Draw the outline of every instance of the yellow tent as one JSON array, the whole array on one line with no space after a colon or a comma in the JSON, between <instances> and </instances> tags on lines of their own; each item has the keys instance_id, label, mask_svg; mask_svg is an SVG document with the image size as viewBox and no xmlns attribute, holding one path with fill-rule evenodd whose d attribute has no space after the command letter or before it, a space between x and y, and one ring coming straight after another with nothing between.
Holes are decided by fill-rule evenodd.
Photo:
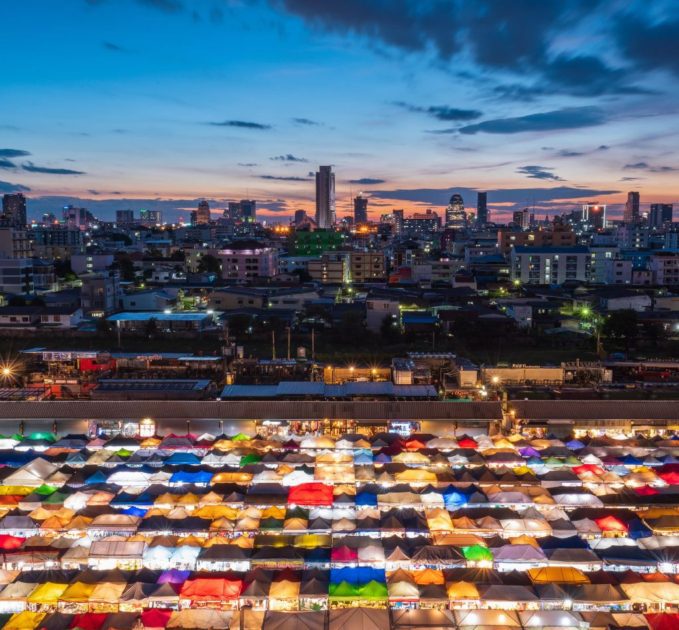
<instances>
[{"instance_id":1,"label":"yellow tent","mask_svg":"<svg viewBox=\"0 0 679 630\"><path fill-rule=\"evenodd\" d=\"M549 584L553 583L564 584L586 584L590 583L589 578L580 570L570 567L544 567L542 568L533 568L528 570L529 577L534 584Z\"/></svg>"},{"instance_id":2,"label":"yellow tent","mask_svg":"<svg viewBox=\"0 0 679 630\"><path fill-rule=\"evenodd\" d=\"M421 483L435 483L437 480L436 474L430 471L421 469L410 469L397 473L393 476L397 481Z\"/></svg>"},{"instance_id":3,"label":"yellow tent","mask_svg":"<svg viewBox=\"0 0 679 630\"><path fill-rule=\"evenodd\" d=\"M67 584L50 582L46 582L39 585L30 593L26 599L27 602L37 604L56 605L62 594L64 593L68 586Z\"/></svg>"},{"instance_id":4,"label":"yellow tent","mask_svg":"<svg viewBox=\"0 0 679 630\"><path fill-rule=\"evenodd\" d=\"M69 602L87 602L92 592L93 592L97 584L91 584L80 582L75 582L66 589L59 598L60 601Z\"/></svg>"},{"instance_id":5,"label":"yellow tent","mask_svg":"<svg viewBox=\"0 0 679 630\"><path fill-rule=\"evenodd\" d=\"M463 581L456 581L458 582L453 582L447 585L447 592L449 600L462 600L464 599L479 600L481 597L475 584Z\"/></svg>"},{"instance_id":6,"label":"yellow tent","mask_svg":"<svg viewBox=\"0 0 679 630\"><path fill-rule=\"evenodd\" d=\"M537 549L542 549L535 538L524 534L516 537L509 538L509 543L517 545L530 545Z\"/></svg>"},{"instance_id":7,"label":"yellow tent","mask_svg":"<svg viewBox=\"0 0 679 630\"><path fill-rule=\"evenodd\" d=\"M331 546L331 537L327 534L304 534L295 536L293 546L299 548L309 549L326 546L327 547Z\"/></svg>"},{"instance_id":8,"label":"yellow tent","mask_svg":"<svg viewBox=\"0 0 679 630\"><path fill-rule=\"evenodd\" d=\"M434 569L422 569L424 570L412 571L411 574L416 584L421 586L428 585L441 585L445 584L445 579L442 571Z\"/></svg>"},{"instance_id":9,"label":"yellow tent","mask_svg":"<svg viewBox=\"0 0 679 630\"><path fill-rule=\"evenodd\" d=\"M252 480L253 474L244 472L219 472L212 477L211 482L212 486L219 483L248 483Z\"/></svg>"},{"instance_id":10,"label":"yellow tent","mask_svg":"<svg viewBox=\"0 0 679 630\"><path fill-rule=\"evenodd\" d=\"M286 510L285 508L276 506L271 506L264 509L261 515L262 519L272 518L273 519L285 519Z\"/></svg>"},{"instance_id":11,"label":"yellow tent","mask_svg":"<svg viewBox=\"0 0 679 630\"><path fill-rule=\"evenodd\" d=\"M233 520L228 518L219 518L212 521L209 527L210 530L215 530L230 531L234 530L235 524Z\"/></svg>"},{"instance_id":12,"label":"yellow tent","mask_svg":"<svg viewBox=\"0 0 679 630\"><path fill-rule=\"evenodd\" d=\"M281 580L272 582L269 591L269 599L294 599L298 598L300 589L300 582L287 580Z\"/></svg>"},{"instance_id":13,"label":"yellow tent","mask_svg":"<svg viewBox=\"0 0 679 630\"><path fill-rule=\"evenodd\" d=\"M38 626L46 616L48 613L40 613L27 611L23 611L12 615L8 622L3 626L3 630L32 630Z\"/></svg>"},{"instance_id":14,"label":"yellow tent","mask_svg":"<svg viewBox=\"0 0 679 630\"><path fill-rule=\"evenodd\" d=\"M124 583L102 582L104 583L97 584L91 594L89 600L90 602L113 603L118 602L127 585Z\"/></svg>"}]
</instances>

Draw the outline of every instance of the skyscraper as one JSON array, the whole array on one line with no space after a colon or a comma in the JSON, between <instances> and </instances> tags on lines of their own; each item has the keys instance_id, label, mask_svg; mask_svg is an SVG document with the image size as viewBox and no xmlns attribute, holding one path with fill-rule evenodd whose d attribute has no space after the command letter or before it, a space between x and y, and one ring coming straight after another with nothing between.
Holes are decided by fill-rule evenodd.
<instances>
[{"instance_id":1,"label":"skyscraper","mask_svg":"<svg viewBox=\"0 0 679 630\"><path fill-rule=\"evenodd\" d=\"M2 219L14 227L25 227L27 223L26 198L22 193L16 193L12 194L4 194L2 202Z\"/></svg>"},{"instance_id":2,"label":"skyscraper","mask_svg":"<svg viewBox=\"0 0 679 630\"><path fill-rule=\"evenodd\" d=\"M632 191L628 193L627 200L624 211L624 223L636 223L639 221L640 213L640 192Z\"/></svg>"},{"instance_id":3,"label":"skyscraper","mask_svg":"<svg viewBox=\"0 0 679 630\"><path fill-rule=\"evenodd\" d=\"M244 199L240 201L240 209L241 217L244 221L252 223L256 222L256 200Z\"/></svg>"},{"instance_id":4,"label":"skyscraper","mask_svg":"<svg viewBox=\"0 0 679 630\"><path fill-rule=\"evenodd\" d=\"M205 199L199 202L196 213L196 219L195 223L199 225L205 225L210 223L210 217L211 219L209 204Z\"/></svg>"},{"instance_id":5,"label":"skyscraper","mask_svg":"<svg viewBox=\"0 0 679 630\"><path fill-rule=\"evenodd\" d=\"M488 192L477 192L477 204L476 227L482 227L488 223L487 193Z\"/></svg>"},{"instance_id":6,"label":"skyscraper","mask_svg":"<svg viewBox=\"0 0 679 630\"><path fill-rule=\"evenodd\" d=\"M451 196L450 201L445 213L445 227L455 229L463 229L467 227L467 216L464 207L464 202L462 196L456 193Z\"/></svg>"},{"instance_id":7,"label":"skyscraper","mask_svg":"<svg viewBox=\"0 0 679 630\"><path fill-rule=\"evenodd\" d=\"M606 212L607 208L605 204L600 204L597 202L591 202L582 205L582 223L586 228L601 229L606 227Z\"/></svg>"},{"instance_id":8,"label":"skyscraper","mask_svg":"<svg viewBox=\"0 0 679 630\"><path fill-rule=\"evenodd\" d=\"M125 210L116 210L116 224L119 226L128 226L134 224L134 211L129 209Z\"/></svg>"},{"instance_id":9,"label":"skyscraper","mask_svg":"<svg viewBox=\"0 0 679 630\"><path fill-rule=\"evenodd\" d=\"M650 204L649 223L649 227L654 228L662 228L665 224L673 222L673 204L662 203Z\"/></svg>"},{"instance_id":10,"label":"skyscraper","mask_svg":"<svg viewBox=\"0 0 679 630\"><path fill-rule=\"evenodd\" d=\"M360 194L354 198L354 224L362 223L366 223L368 220L368 214L367 210L368 206L368 198L364 197Z\"/></svg>"},{"instance_id":11,"label":"skyscraper","mask_svg":"<svg viewBox=\"0 0 679 630\"><path fill-rule=\"evenodd\" d=\"M335 222L335 175L332 171L332 166L320 166L315 175L316 185L316 221L319 228L331 228Z\"/></svg>"}]
</instances>

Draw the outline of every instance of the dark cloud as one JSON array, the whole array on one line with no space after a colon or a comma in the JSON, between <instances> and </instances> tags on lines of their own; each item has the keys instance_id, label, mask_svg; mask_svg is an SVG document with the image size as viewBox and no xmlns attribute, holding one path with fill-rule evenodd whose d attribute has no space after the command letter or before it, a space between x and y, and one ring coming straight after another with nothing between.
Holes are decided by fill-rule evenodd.
<instances>
[{"instance_id":1,"label":"dark cloud","mask_svg":"<svg viewBox=\"0 0 679 630\"><path fill-rule=\"evenodd\" d=\"M455 2L443 0L344 0L340 2L319 2L315 0L268 0L271 4L301 17L314 27L327 32L362 36L373 46L384 45L410 53L421 53L434 56L438 62L449 63L455 56L464 56L484 69L511 72L531 79L532 85L511 84L498 86L497 90L505 97L525 101L556 92L587 96L606 94L637 93L639 89L629 84L630 75L626 68L611 68L599 57L591 55L551 55L555 35L576 26L593 12L602 0L526 0L522 2L503 2L499 0L459 0ZM653 38L637 36L641 47L653 48L647 45ZM671 50L676 51L678 38L675 33ZM489 78L485 76L477 80L487 84Z\"/></svg>"},{"instance_id":2,"label":"dark cloud","mask_svg":"<svg viewBox=\"0 0 679 630\"><path fill-rule=\"evenodd\" d=\"M0 150L0 157L6 158L10 158L30 156L31 154L30 152L16 149L5 148Z\"/></svg>"},{"instance_id":3,"label":"dark cloud","mask_svg":"<svg viewBox=\"0 0 679 630\"><path fill-rule=\"evenodd\" d=\"M245 167L254 167L259 165L256 163L238 163L238 166Z\"/></svg>"},{"instance_id":4,"label":"dark cloud","mask_svg":"<svg viewBox=\"0 0 679 630\"><path fill-rule=\"evenodd\" d=\"M31 162L26 162L22 164L22 169L27 172L60 175L81 175L86 174L85 172L69 169L45 167L35 165Z\"/></svg>"},{"instance_id":5,"label":"dark cloud","mask_svg":"<svg viewBox=\"0 0 679 630\"><path fill-rule=\"evenodd\" d=\"M369 178L364 178L348 180L350 184L363 185L375 185L379 184L386 183L387 180L375 178Z\"/></svg>"},{"instance_id":6,"label":"dark cloud","mask_svg":"<svg viewBox=\"0 0 679 630\"><path fill-rule=\"evenodd\" d=\"M102 44L104 48L110 51L124 53L129 52L127 49L112 42L107 41L103 41Z\"/></svg>"},{"instance_id":7,"label":"dark cloud","mask_svg":"<svg viewBox=\"0 0 679 630\"><path fill-rule=\"evenodd\" d=\"M10 160L0 157L0 169L14 169L16 168L16 164Z\"/></svg>"},{"instance_id":8,"label":"dark cloud","mask_svg":"<svg viewBox=\"0 0 679 630\"><path fill-rule=\"evenodd\" d=\"M639 68L649 70L666 69L679 75L679 21L676 17L675 7L670 6L673 10L671 14L674 19L667 19L667 15L662 15L657 12L649 10L646 15L631 12L618 17L614 23L613 28L614 37L619 48L631 62ZM648 19L652 14L654 18L653 23Z\"/></svg>"},{"instance_id":9,"label":"dark cloud","mask_svg":"<svg viewBox=\"0 0 679 630\"><path fill-rule=\"evenodd\" d=\"M282 199L270 199L268 200L258 201L258 207L272 212L285 212L289 210L288 206L286 201Z\"/></svg>"},{"instance_id":10,"label":"dark cloud","mask_svg":"<svg viewBox=\"0 0 679 630\"><path fill-rule=\"evenodd\" d=\"M91 194L96 196L100 195L100 192L96 190L92 189L88 189L88 191L87 192Z\"/></svg>"},{"instance_id":11,"label":"dark cloud","mask_svg":"<svg viewBox=\"0 0 679 630\"><path fill-rule=\"evenodd\" d=\"M571 150L563 149L559 151L555 154L559 157L576 157L585 155L585 153Z\"/></svg>"},{"instance_id":12,"label":"dark cloud","mask_svg":"<svg viewBox=\"0 0 679 630\"><path fill-rule=\"evenodd\" d=\"M297 124L301 125L314 126L320 126L323 124L321 123L307 118L301 117L299 118L293 118L292 121Z\"/></svg>"},{"instance_id":13,"label":"dark cloud","mask_svg":"<svg viewBox=\"0 0 679 630\"><path fill-rule=\"evenodd\" d=\"M0 193L30 192L30 188L19 184L9 183L11 182L0 181Z\"/></svg>"},{"instance_id":14,"label":"dark cloud","mask_svg":"<svg viewBox=\"0 0 679 630\"><path fill-rule=\"evenodd\" d=\"M459 129L460 133L467 134L474 134L480 132L496 134L510 134L526 132L548 131L596 126L604 123L607 119L605 112L601 109L596 107L570 107L556 110L517 117L487 120L479 123L465 126Z\"/></svg>"},{"instance_id":15,"label":"dark cloud","mask_svg":"<svg viewBox=\"0 0 679 630\"><path fill-rule=\"evenodd\" d=\"M265 180L286 181L295 182L308 181L311 179L309 176L305 177L293 176L285 176L263 175L259 175L258 177Z\"/></svg>"},{"instance_id":16,"label":"dark cloud","mask_svg":"<svg viewBox=\"0 0 679 630\"><path fill-rule=\"evenodd\" d=\"M609 149L610 147L607 145L601 145L597 147L598 152L599 151L604 151Z\"/></svg>"},{"instance_id":17,"label":"dark cloud","mask_svg":"<svg viewBox=\"0 0 679 630\"><path fill-rule=\"evenodd\" d=\"M654 173L661 173L674 172L678 170L676 167L665 165L652 165L646 162L642 161L641 162L626 164L624 167L625 170L643 170Z\"/></svg>"},{"instance_id":18,"label":"dark cloud","mask_svg":"<svg viewBox=\"0 0 679 630\"><path fill-rule=\"evenodd\" d=\"M296 162L307 163L308 159L295 156L291 154L286 154L284 155L280 155L269 158L270 160L275 161L292 162Z\"/></svg>"},{"instance_id":19,"label":"dark cloud","mask_svg":"<svg viewBox=\"0 0 679 630\"><path fill-rule=\"evenodd\" d=\"M268 130L272 128L271 125L258 123L249 121L233 120L226 120L228 121L216 122L212 122L206 123L212 126L225 127L231 127L248 129L263 130Z\"/></svg>"},{"instance_id":20,"label":"dark cloud","mask_svg":"<svg viewBox=\"0 0 679 630\"><path fill-rule=\"evenodd\" d=\"M419 106L399 101L394 104L411 112L420 113L424 113L437 119L443 121L468 121L476 119L482 116L482 112L477 110L462 109L446 106Z\"/></svg>"},{"instance_id":21,"label":"dark cloud","mask_svg":"<svg viewBox=\"0 0 679 630\"><path fill-rule=\"evenodd\" d=\"M563 179L554 173L552 168L535 165L526 165L516 169L516 172L525 175L529 178L554 181L563 181Z\"/></svg>"},{"instance_id":22,"label":"dark cloud","mask_svg":"<svg viewBox=\"0 0 679 630\"><path fill-rule=\"evenodd\" d=\"M618 181L636 181L644 179L645 178L637 177L623 177Z\"/></svg>"}]
</instances>

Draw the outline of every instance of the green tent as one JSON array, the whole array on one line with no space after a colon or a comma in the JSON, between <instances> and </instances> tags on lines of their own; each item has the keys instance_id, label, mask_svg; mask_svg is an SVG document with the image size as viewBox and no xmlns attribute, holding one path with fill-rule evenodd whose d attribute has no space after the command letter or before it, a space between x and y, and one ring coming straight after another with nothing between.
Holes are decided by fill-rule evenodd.
<instances>
[{"instance_id":1,"label":"green tent","mask_svg":"<svg viewBox=\"0 0 679 630\"><path fill-rule=\"evenodd\" d=\"M355 586L346 581L342 581L338 584L332 583L329 586L329 593L330 597L343 598L356 598L359 594L359 589Z\"/></svg>"},{"instance_id":2,"label":"green tent","mask_svg":"<svg viewBox=\"0 0 679 630\"><path fill-rule=\"evenodd\" d=\"M44 496L48 496L52 494L57 491L57 488L46 484L42 484L42 485L35 489L34 492Z\"/></svg>"},{"instance_id":3,"label":"green tent","mask_svg":"<svg viewBox=\"0 0 679 630\"><path fill-rule=\"evenodd\" d=\"M52 433L48 432L34 432L29 435L28 439L37 441L38 440L46 440L52 442L56 442L56 437Z\"/></svg>"},{"instance_id":4,"label":"green tent","mask_svg":"<svg viewBox=\"0 0 679 630\"><path fill-rule=\"evenodd\" d=\"M133 456L133 451L131 451L125 448L120 448L115 454L119 457L124 458L129 458L132 454Z\"/></svg>"},{"instance_id":5,"label":"green tent","mask_svg":"<svg viewBox=\"0 0 679 630\"><path fill-rule=\"evenodd\" d=\"M466 560L477 562L486 561L493 562L493 556L490 550L486 547L479 544L468 546L466 546L461 549Z\"/></svg>"},{"instance_id":6,"label":"green tent","mask_svg":"<svg viewBox=\"0 0 679 630\"><path fill-rule=\"evenodd\" d=\"M45 498L42 502L43 504L56 505L63 504L64 502L70 495L59 491L57 491Z\"/></svg>"},{"instance_id":7,"label":"green tent","mask_svg":"<svg viewBox=\"0 0 679 630\"><path fill-rule=\"evenodd\" d=\"M243 467L247 465L252 464L258 463L262 460L261 456L253 454L248 454L248 455L241 457L240 463L240 467Z\"/></svg>"},{"instance_id":8,"label":"green tent","mask_svg":"<svg viewBox=\"0 0 679 630\"><path fill-rule=\"evenodd\" d=\"M372 580L371 581L363 585L359 588L359 597L363 599L374 600L383 600L388 599L388 593L386 584Z\"/></svg>"},{"instance_id":9,"label":"green tent","mask_svg":"<svg viewBox=\"0 0 679 630\"><path fill-rule=\"evenodd\" d=\"M230 439L235 442L248 441L252 438L244 434L240 433L237 434Z\"/></svg>"}]
</instances>

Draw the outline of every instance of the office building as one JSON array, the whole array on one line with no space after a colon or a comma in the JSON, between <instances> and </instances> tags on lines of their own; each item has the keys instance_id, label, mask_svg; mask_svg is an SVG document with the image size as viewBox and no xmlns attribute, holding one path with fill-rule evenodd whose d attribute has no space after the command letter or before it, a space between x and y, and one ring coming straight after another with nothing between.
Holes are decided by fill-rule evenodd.
<instances>
[{"instance_id":1,"label":"office building","mask_svg":"<svg viewBox=\"0 0 679 630\"><path fill-rule=\"evenodd\" d=\"M597 202L591 202L582 205L582 224L585 229L601 229L605 228L607 224L606 217L607 208L605 204L600 204Z\"/></svg>"},{"instance_id":2,"label":"office building","mask_svg":"<svg viewBox=\"0 0 679 630\"><path fill-rule=\"evenodd\" d=\"M116 224L119 226L129 226L134 224L135 220L134 215L134 211L129 209L125 210L116 210Z\"/></svg>"},{"instance_id":3,"label":"office building","mask_svg":"<svg viewBox=\"0 0 679 630\"><path fill-rule=\"evenodd\" d=\"M249 223L253 223L256 222L256 201L254 200L242 199L239 204L240 206L241 219Z\"/></svg>"},{"instance_id":4,"label":"office building","mask_svg":"<svg viewBox=\"0 0 679 630\"><path fill-rule=\"evenodd\" d=\"M94 218L89 211L85 208L69 205L64 207L62 213L64 221L68 227L82 230L86 230L94 220Z\"/></svg>"},{"instance_id":5,"label":"office building","mask_svg":"<svg viewBox=\"0 0 679 630\"><path fill-rule=\"evenodd\" d=\"M351 280L358 283L384 280L386 276L386 265L384 253L371 251L370 252L352 251L349 256Z\"/></svg>"},{"instance_id":6,"label":"office building","mask_svg":"<svg viewBox=\"0 0 679 630\"><path fill-rule=\"evenodd\" d=\"M0 225L0 258L11 258L16 259L25 258L29 258L33 255L32 246L27 230L23 228Z\"/></svg>"},{"instance_id":7,"label":"office building","mask_svg":"<svg viewBox=\"0 0 679 630\"><path fill-rule=\"evenodd\" d=\"M33 226L28 234L33 243L33 255L42 258L51 259L64 259L68 258L74 254L80 253L84 250L83 233L77 228L65 225L57 224L55 225Z\"/></svg>"},{"instance_id":8,"label":"office building","mask_svg":"<svg viewBox=\"0 0 679 630\"><path fill-rule=\"evenodd\" d=\"M489 218L487 204L487 192L477 192L477 204L476 227L480 228L484 226L489 222Z\"/></svg>"},{"instance_id":9,"label":"office building","mask_svg":"<svg viewBox=\"0 0 679 630\"><path fill-rule=\"evenodd\" d=\"M162 224L162 212L159 210L144 210L144 209L140 211L140 222L142 226L149 227L154 227Z\"/></svg>"},{"instance_id":10,"label":"office building","mask_svg":"<svg viewBox=\"0 0 679 630\"><path fill-rule=\"evenodd\" d=\"M402 233L409 236L424 236L438 231L441 226L440 218L437 213L429 209L424 213L415 213L411 216L403 219L403 226Z\"/></svg>"},{"instance_id":11,"label":"office building","mask_svg":"<svg viewBox=\"0 0 679 630\"><path fill-rule=\"evenodd\" d=\"M625 223L638 223L640 216L640 192L632 191L629 192L625 206L623 219Z\"/></svg>"},{"instance_id":12,"label":"office building","mask_svg":"<svg viewBox=\"0 0 679 630\"><path fill-rule=\"evenodd\" d=\"M530 214L528 208L524 208L523 210L513 212L513 223L524 231L530 228Z\"/></svg>"},{"instance_id":13,"label":"office building","mask_svg":"<svg viewBox=\"0 0 679 630\"><path fill-rule=\"evenodd\" d=\"M360 194L354 198L354 224L364 223L368 222L368 198L362 196L362 194Z\"/></svg>"},{"instance_id":14,"label":"office building","mask_svg":"<svg viewBox=\"0 0 679 630\"><path fill-rule=\"evenodd\" d=\"M590 278L590 265L591 257L587 247L577 246L573 247L516 247L511 252L511 280L527 284L549 285L553 284L558 285L568 281L588 282Z\"/></svg>"},{"instance_id":15,"label":"office building","mask_svg":"<svg viewBox=\"0 0 679 630\"><path fill-rule=\"evenodd\" d=\"M270 278L276 276L278 272L278 254L276 249L251 240L235 241L223 249L217 252L222 264L222 276L224 280L240 283L244 283L262 278Z\"/></svg>"},{"instance_id":16,"label":"office building","mask_svg":"<svg viewBox=\"0 0 679 630\"><path fill-rule=\"evenodd\" d=\"M15 227L25 227L27 223L27 206L25 196L21 193L12 193L3 195L2 208L2 220L8 224Z\"/></svg>"},{"instance_id":17,"label":"office building","mask_svg":"<svg viewBox=\"0 0 679 630\"><path fill-rule=\"evenodd\" d=\"M666 224L671 224L673 219L673 204L669 203L655 203L650 205L650 210L648 222L649 227L659 229L663 228Z\"/></svg>"},{"instance_id":18,"label":"office building","mask_svg":"<svg viewBox=\"0 0 679 630\"><path fill-rule=\"evenodd\" d=\"M332 166L320 166L315 176L316 184L316 222L320 228L332 228L335 222L335 175L332 171Z\"/></svg>"},{"instance_id":19,"label":"office building","mask_svg":"<svg viewBox=\"0 0 679 630\"><path fill-rule=\"evenodd\" d=\"M322 284L343 284L349 282L350 278L350 266L347 254L346 252L329 252L324 254L318 259L309 261L307 268L309 274L313 280Z\"/></svg>"},{"instance_id":20,"label":"office building","mask_svg":"<svg viewBox=\"0 0 679 630\"><path fill-rule=\"evenodd\" d=\"M195 225L205 225L210 223L210 217L211 219L209 203L205 199L199 202L195 216Z\"/></svg>"},{"instance_id":21,"label":"office building","mask_svg":"<svg viewBox=\"0 0 679 630\"><path fill-rule=\"evenodd\" d=\"M35 291L34 262L31 258L16 258L12 259L0 259L0 289L3 293L20 294L33 294Z\"/></svg>"},{"instance_id":22,"label":"office building","mask_svg":"<svg viewBox=\"0 0 679 630\"><path fill-rule=\"evenodd\" d=\"M467 228L467 217L462 196L456 193L451 196L450 201L445 213L445 227L452 229L463 229Z\"/></svg>"}]
</instances>

